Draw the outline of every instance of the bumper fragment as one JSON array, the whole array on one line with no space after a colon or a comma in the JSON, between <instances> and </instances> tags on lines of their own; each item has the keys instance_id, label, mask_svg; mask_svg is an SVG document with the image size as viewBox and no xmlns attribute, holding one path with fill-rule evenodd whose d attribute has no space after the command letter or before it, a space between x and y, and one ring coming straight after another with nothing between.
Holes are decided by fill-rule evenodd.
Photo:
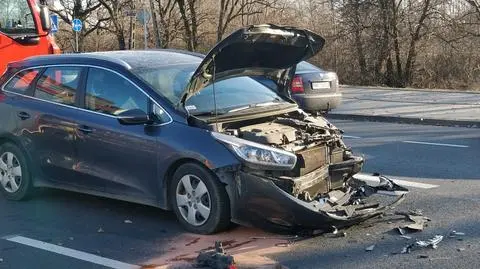
<instances>
[{"instance_id":1,"label":"bumper fragment","mask_svg":"<svg viewBox=\"0 0 480 269\"><path fill-rule=\"evenodd\" d=\"M377 203L370 203L365 199L386 187L372 187L352 177L347 180L344 188L332 191L310 202L304 201L295 197L278 186L270 179L242 171L238 171L237 176L237 187L235 193L235 216L243 223L248 222L260 228L295 231L301 231L313 229L329 230L333 225L339 228L350 226L379 215L402 202L405 197L405 192L391 203L384 205Z\"/></svg>"}]
</instances>

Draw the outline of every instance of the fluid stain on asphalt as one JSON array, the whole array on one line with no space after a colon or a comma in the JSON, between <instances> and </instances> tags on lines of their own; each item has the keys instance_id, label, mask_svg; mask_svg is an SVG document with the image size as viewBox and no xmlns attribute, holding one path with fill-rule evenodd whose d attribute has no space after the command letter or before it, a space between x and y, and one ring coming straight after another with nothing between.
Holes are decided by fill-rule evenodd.
<instances>
[{"instance_id":1,"label":"fluid stain on asphalt","mask_svg":"<svg viewBox=\"0 0 480 269\"><path fill-rule=\"evenodd\" d=\"M197 242L201 239L198 237L196 238L190 242L184 245L186 246L190 246L194 244L199 243Z\"/></svg>"}]
</instances>

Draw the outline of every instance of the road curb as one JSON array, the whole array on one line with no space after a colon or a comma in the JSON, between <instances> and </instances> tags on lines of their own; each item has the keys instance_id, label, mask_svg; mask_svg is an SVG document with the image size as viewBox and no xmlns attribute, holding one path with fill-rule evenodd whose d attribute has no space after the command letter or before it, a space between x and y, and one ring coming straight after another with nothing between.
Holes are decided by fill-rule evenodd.
<instances>
[{"instance_id":1,"label":"road curb","mask_svg":"<svg viewBox=\"0 0 480 269\"><path fill-rule=\"evenodd\" d=\"M427 125L442 126L459 127L476 128L480 128L480 121L449 120L441 119L418 118L402 117L396 116L374 115L349 114L330 113L326 115L327 119L355 120L356 121L375 121L380 122L399 123L412 124Z\"/></svg>"},{"instance_id":2,"label":"road curb","mask_svg":"<svg viewBox=\"0 0 480 269\"><path fill-rule=\"evenodd\" d=\"M472 94L476 95L480 94L480 91L476 90L467 89L463 90L447 89L432 89L420 88L422 89L416 88L398 88L394 87L376 86L369 86L349 85L345 85L341 84L339 88L350 88L357 89L362 88L376 90L397 91L406 91L427 92L434 92L455 93L459 93Z\"/></svg>"}]
</instances>

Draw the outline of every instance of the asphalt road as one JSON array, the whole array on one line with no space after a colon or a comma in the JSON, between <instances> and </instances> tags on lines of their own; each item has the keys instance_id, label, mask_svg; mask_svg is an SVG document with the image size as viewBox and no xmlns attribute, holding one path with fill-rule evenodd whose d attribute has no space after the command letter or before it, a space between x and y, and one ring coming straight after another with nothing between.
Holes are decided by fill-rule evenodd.
<instances>
[{"instance_id":1,"label":"asphalt road","mask_svg":"<svg viewBox=\"0 0 480 269\"><path fill-rule=\"evenodd\" d=\"M345 130L346 142L354 151L364 155L367 161L364 171L368 173L379 172L396 178L438 185L432 189L412 189L406 200L398 209L422 209L432 220L424 231L414 234L413 238L426 239L436 234L448 235L451 229L467 233L462 239L446 237L437 250L428 249L415 251L410 254L392 255L414 240L401 239L392 229L403 223L393 216L349 228L345 238L328 238L321 236L301 241L292 246L278 249L269 257L291 268L452 268L474 268L480 266L480 213L478 209L480 204L480 163L477 157L480 150L480 129L476 129L345 121L334 121L336 125ZM170 261L189 261L196 251L209 246L217 239L227 242L232 252L236 253L257 248L262 252L275 245L275 241L261 240L252 240L252 236L271 236L261 231L234 226L229 232L213 236L198 236L185 233L177 224L172 213L144 206L61 191L41 190L28 202L10 202L0 198L0 268L109 268L139 268L135 266L160 265ZM367 253L364 248L373 244L377 245L373 251ZM428 258L417 258L425 254Z\"/></svg>"},{"instance_id":2,"label":"asphalt road","mask_svg":"<svg viewBox=\"0 0 480 269\"><path fill-rule=\"evenodd\" d=\"M406 222L397 216L391 216L349 228L345 238L326 238L322 236L300 242L286 252L270 256L290 268L460 268L478 268L480 264L480 209L480 162L478 158L480 149L480 130L476 129L396 124L346 121L333 121L337 126L345 130L345 134L349 136L344 140L357 152L363 154L367 160L364 171L369 173L378 172L400 179L438 185L432 189L420 189L412 188L406 200L396 210L420 209L432 220L423 232L411 234L412 240L402 239L394 229ZM446 236L437 249L421 249L413 251L409 254L397 254L402 248L418 239L423 241L438 234ZM467 234L459 238L447 237L453 229ZM368 253L365 248L375 244L374 250ZM419 144L410 142L431 143L435 144Z\"/></svg>"}]
</instances>

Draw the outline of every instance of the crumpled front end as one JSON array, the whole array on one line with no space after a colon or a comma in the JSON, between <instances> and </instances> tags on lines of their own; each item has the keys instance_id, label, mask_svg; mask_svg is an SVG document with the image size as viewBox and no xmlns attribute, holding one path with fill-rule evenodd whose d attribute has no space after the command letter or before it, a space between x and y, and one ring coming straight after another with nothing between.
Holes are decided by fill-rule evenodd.
<instances>
[{"instance_id":1,"label":"crumpled front end","mask_svg":"<svg viewBox=\"0 0 480 269\"><path fill-rule=\"evenodd\" d=\"M367 184L352 177L346 183L344 187L327 192L309 201L296 197L285 190L283 186L279 186L276 180L240 170L236 175L235 206L235 218L242 223L248 222L258 227L269 229L276 229L292 231L317 230L328 230L333 226L338 228L350 226L379 215L403 201L407 190L384 178L383 183L375 187L368 186ZM399 195L391 202L385 205L375 202L369 202L368 196L381 192L390 192Z\"/></svg>"},{"instance_id":2,"label":"crumpled front end","mask_svg":"<svg viewBox=\"0 0 480 269\"><path fill-rule=\"evenodd\" d=\"M384 177L379 177L380 185L372 187L355 178L356 174L361 171L364 161L362 157L357 156L343 143L341 131L322 117L315 117L300 111L253 119L219 123L217 131L223 135L214 135L243 160L243 164L229 171L216 171L218 175L226 183L231 202L233 220L240 223L250 222L257 226L276 226L289 229L318 229L347 226L380 214L390 207L376 203L368 202L366 197L379 192L404 193L408 191ZM286 161L295 158L294 162L281 166L274 162L282 157L274 154L284 154ZM238 154L239 148L242 148L242 141L248 141L249 149ZM264 165L269 160L272 164ZM276 153L269 154L269 150Z\"/></svg>"}]
</instances>

